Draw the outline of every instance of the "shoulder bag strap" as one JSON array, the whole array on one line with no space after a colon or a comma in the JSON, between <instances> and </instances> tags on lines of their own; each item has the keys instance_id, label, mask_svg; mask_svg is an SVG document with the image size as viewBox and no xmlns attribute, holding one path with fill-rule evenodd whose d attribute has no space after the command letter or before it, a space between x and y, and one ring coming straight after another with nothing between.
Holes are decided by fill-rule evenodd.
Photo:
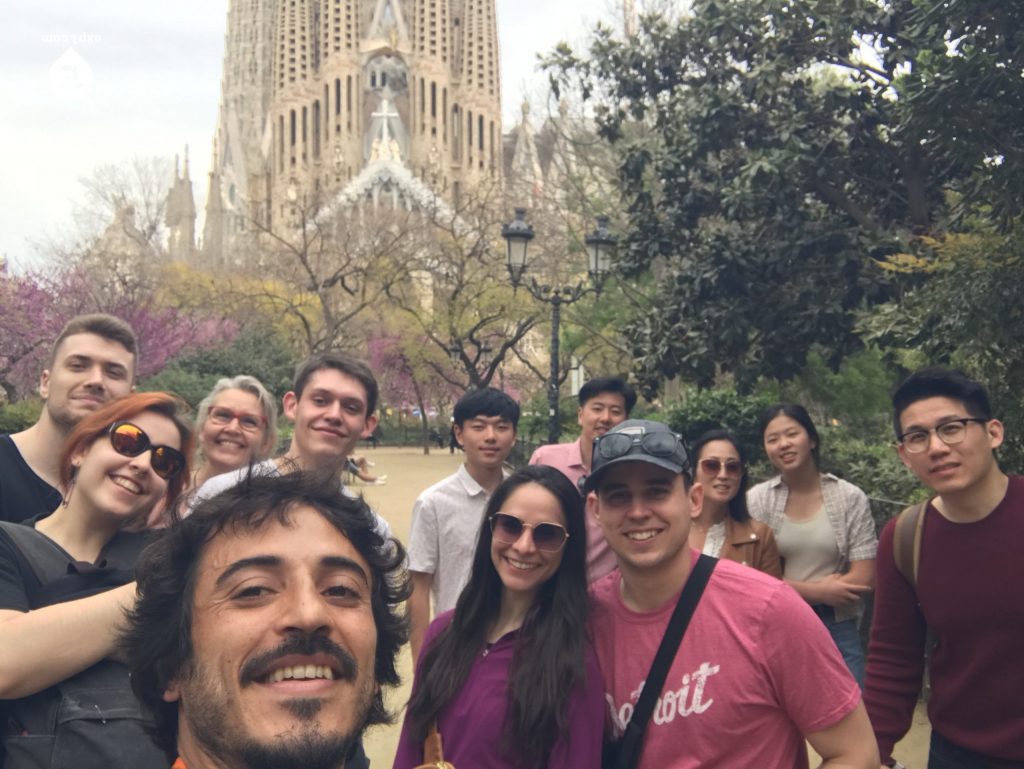
<instances>
[{"instance_id":1,"label":"shoulder bag strap","mask_svg":"<svg viewBox=\"0 0 1024 769\"><path fill-rule=\"evenodd\" d=\"M666 677L686 630L718 559L701 554L684 587L655 656L637 703L623 736L618 763L619 769L628 769L634 766L639 756L646 727L662 689Z\"/></svg>"},{"instance_id":2,"label":"shoulder bag strap","mask_svg":"<svg viewBox=\"0 0 1024 769\"><path fill-rule=\"evenodd\" d=\"M67 574L67 567L71 561L65 552L47 537L30 526L0 521L0 527L7 534L29 564L40 583L45 585Z\"/></svg>"},{"instance_id":3,"label":"shoulder bag strap","mask_svg":"<svg viewBox=\"0 0 1024 769\"><path fill-rule=\"evenodd\" d=\"M924 521L926 517L925 512L928 501L915 504L905 509L899 514L893 534L893 551L896 568L908 582L916 594L917 590L917 577Z\"/></svg>"}]
</instances>

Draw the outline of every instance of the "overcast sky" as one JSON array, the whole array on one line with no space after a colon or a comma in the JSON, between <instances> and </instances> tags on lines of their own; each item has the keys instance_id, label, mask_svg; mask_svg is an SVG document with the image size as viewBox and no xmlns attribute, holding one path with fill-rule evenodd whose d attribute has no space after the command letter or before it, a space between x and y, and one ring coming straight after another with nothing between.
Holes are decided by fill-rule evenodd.
<instances>
[{"instance_id":1,"label":"overcast sky","mask_svg":"<svg viewBox=\"0 0 1024 769\"><path fill-rule=\"evenodd\" d=\"M154 156L172 157L189 144L197 208L203 205L219 96L227 0L176 0L170 3L111 0L41 2L34 0L8 0L0 33L0 143L4 163L0 186L0 249L17 267L35 263L31 241L70 227L73 200L81 196L80 180L101 165ZM543 91L544 76L536 72L536 53L549 51L560 39L579 44L586 39L586 31L617 5L608 0L496 0L501 51L503 112L506 130L517 118L524 91L535 97Z\"/></svg>"}]
</instances>

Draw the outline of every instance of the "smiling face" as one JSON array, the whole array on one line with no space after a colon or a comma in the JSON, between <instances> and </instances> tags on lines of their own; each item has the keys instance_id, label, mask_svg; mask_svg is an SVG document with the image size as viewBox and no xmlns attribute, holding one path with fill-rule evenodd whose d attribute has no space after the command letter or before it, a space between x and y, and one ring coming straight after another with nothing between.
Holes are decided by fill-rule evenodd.
<instances>
[{"instance_id":1,"label":"smiling face","mask_svg":"<svg viewBox=\"0 0 1024 769\"><path fill-rule=\"evenodd\" d=\"M705 502L713 502L721 506L727 505L738 493L742 477L743 470L739 452L729 440L711 440L703 446L698 459L695 480L703 485ZM717 472L711 468L717 463Z\"/></svg>"},{"instance_id":2,"label":"smiling face","mask_svg":"<svg viewBox=\"0 0 1024 769\"><path fill-rule=\"evenodd\" d=\"M793 418L780 414L770 421L765 428L763 435L764 448L769 460L779 473L783 474L801 469L814 464L813 450L815 446L805 428Z\"/></svg>"},{"instance_id":3,"label":"smiling face","mask_svg":"<svg viewBox=\"0 0 1024 769\"><path fill-rule=\"evenodd\" d=\"M598 489L587 497L587 513L598 518L606 540L616 556L622 573L649 574L671 570L675 567L688 568L689 560L688 538L692 514L699 514L703 498L703 487L696 483L687 490L682 475L643 461L629 461L610 466Z\"/></svg>"},{"instance_id":4,"label":"smiling face","mask_svg":"<svg viewBox=\"0 0 1024 769\"><path fill-rule=\"evenodd\" d=\"M46 402L45 409L50 419L63 429L69 429L90 413L111 400L128 395L133 387L135 357L120 343L92 333L80 333L66 337L55 352L53 364L41 374L39 393Z\"/></svg>"},{"instance_id":5,"label":"smiling face","mask_svg":"<svg viewBox=\"0 0 1024 769\"><path fill-rule=\"evenodd\" d=\"M929 444L923 452L909 453L901 443L897 448L900 458L922 483L941 495L968 491L999 471L993 451L1003 442L1003 425L994 419L984 423L966 423L963 442L948 446L934 432L929 434ZM962 402L944 397L930 397L911 403L900 415L901 434L913 430L929 430L952 420L971 417Z\"/></svg>"},{"instance_id":6,"label":"smiling face","mask_svg":"<svg viewBox=\"0 0 1024 769\"><path fill-rule=\"evenodd\" d=\"M290 526L272 520L254 532L227 531L214 537L200 557L193 601L192 638L193 656L181 678L163 696L180 704L179 748L188 765L208 765L194 758L202 754L218 758L218 765L249 765L238 758L257 755L279 765L287 755L303 766L341 766L348 746L363 730L377 690L374 676L377 635L371 604L372 573L352 543L313 508L298 504L290 511ZM336 763L314 763L311 750L343 757Z\"/></svg>"},{"instance_id":7,"label":"smiling face","mask_svg":"<svg viewBox=\"0 0 1024 769\"><path fill-rule=\"evenodd\" d=\"M74 483L70 491L69 503L112 517L123 526L145 516L167 494L167 482L153 471L151 466L152 452L148 450L135 457L127 457L114 450L109 434L102 434L88 447L72 455L71 462L75 468ZM181 449L181 436L176 424L164 415L149 411L143 411L128 420L146 433L152 445L162 445L177 449Z\"/></svg>"},{"instance_id":8,"label":"smiling face","mask_svg":"<svg viewBox=\"0 0 1024 769\"><path fill-rule=\"evenodd\" d=\"M627 418L626 406L624 397L621 393L613 392L601 392L586 401L578 410L578 422L581 428L581 440L586 445L591 445L595 437L603 435L610 429Z\"/></svg>"},{"instance_id":9,"label":"smiling face","mask_svg":"<svg viewBox=\"0 0 1024 769\"><path fill-rule=\"evenodd\" d=\"M367 414L367 394L364 386L355 378L333 368L326 368L313 372L300 395L290 392L284 396L284 413L295 425L292 444L287 456L306 467L342 467L347 456L352 453L360 438L370 437L377 423L377 416Z\"/></svg>"},{"instance_id":10,"label":"smiling face","mask_svg":"<svg viewBox=\"0 0 1024 769\"><path fill-rule=\"evenodd\" d=\"M537 483L527 483L513 490L502 506L501 512L516 516L525 523L521 536L513 543L507 544L492 538L491 547L491 560L501 580L505 592L533 598L542 585L556 573L562 561L563 548L557 551L538 550L533 540L533 526L543 523L553 523L567 527L565 515L556 496Z\"/></svg>"},{"instance_id":11,"label":"smiling face","mask_svg":"<svg viewBox=\"0 0 1024 769\"><path fill-rule=\"evenodd\" d=\"M203 457L215 474L223 473L248 464L258 454L264 454L269 448L266 444L268 428L257 396L247 391L236 389L228 389L217 395L199 432L198 438ZM233 418L226 424L215 424L209 415L219 409L226 409L238 415L249 415L262 425L256 430L244 429L237 418Z\"/></svg>"},{"instance_id":12,"label":"smiling face","mask_svg":"<svg viewBox=\"0 0 1024 769\"><path fill-rule=\"evenodd\" d=\"M454 424L455 438L462 445L465 452L467 465L484 470L500 469L516 440L516 430L512 422L502 416L492 416L478 415L465 420L462 425Z\"/></svg>"}]
</instances>

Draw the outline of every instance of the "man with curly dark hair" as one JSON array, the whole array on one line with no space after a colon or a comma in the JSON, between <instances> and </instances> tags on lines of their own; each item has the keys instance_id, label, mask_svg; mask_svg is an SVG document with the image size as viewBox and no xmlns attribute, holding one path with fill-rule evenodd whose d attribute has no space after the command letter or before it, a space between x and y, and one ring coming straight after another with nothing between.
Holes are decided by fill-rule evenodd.
<instances>
[{"instance_id":1,"label":"man with curly dark hair","mask_svg":"<svg viewBox=\"0 0 1024 769\"><path fill-rule=\"evenodd\" d=\"M139 564L139 597L122 640L137 695L154 711L158 741L181 769L342 769L367 726L391 720L383 704L383 685L397 685L396 654L407 638L406 618L396 609L409 593L402 545L379 535L372 512L363 501L341 493L334 477L297 472L277 477L255 476L200 504L194 512L147 549Z\"/></svg>"}]
</instances>

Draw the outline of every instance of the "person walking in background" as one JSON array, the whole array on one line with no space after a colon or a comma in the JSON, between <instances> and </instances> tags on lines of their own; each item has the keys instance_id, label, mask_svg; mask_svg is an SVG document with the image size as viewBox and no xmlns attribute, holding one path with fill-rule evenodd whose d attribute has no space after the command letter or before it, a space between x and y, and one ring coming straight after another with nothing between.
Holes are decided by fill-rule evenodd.
<instances>
[{"instance_id":1,"label":"person walking in background","mask_svg":"<svg viewBox=\"0 0 1024 769\"><path fill-rule=\"evenodd\" d=\"M737 438L727 431L718 429L705 432L693 443L692 452L696 460L695 480L704 487L703 505L693 518L689 535L689 544L697 550L711 556L728 559L757 569L777 578L783 577L774 532L765 524L752 518L747 510L746 497L748 476L745 462Z\"/></svg>"},{"instance_id":2,"label":"person walking in background","mask_svg":"<svg viewBox=\"0 0 1024 769\"><path fill-rule=\"evenodd\" d=\"M581 430L580 438L570 443L546 445L537 448L530 459L529 464L540 464L552 466L563 472L577 486L583 477L590 472L594 439L629 417L637 399L636 391L624 380L618 377L606 377L589 380L580 388L578 396L579 401L578 420ZM587 530L587 548L588 580L592 582L603 576L615 568L615 558L596 523L587 516L586 520Z\"/></svg>"},{"instance_id":3,"label":"person walking in background","mask_svg":"<svg viewBox=\"0 0 1024 769\"><path fill-rule=\"evenodd\" d=\"M258 379L247 374L218 380L211 391L198 405L195 423L198 447L196 468L191 479L191 489L197 489L213 477L265 459L272 453L277 441L277 408L274 398Z\"/></svg>"},{"instance_id":4,"label":"person walking in background","mask_svg":"<svg viewBox=\"0 0 1024 769\"><path fill-rule=\"evenodd\" d=\"M49 362L40 377L39 393L44 403L39 419L27 429L9 436L0 436L0 521L18 522L39 514L52 512L60 503L63 494L59 484L61 450L72 429L84 418L111 400L125 396L133 390L137 364L137 344L134 332L127 323L111 315L95 314L75 317L64 328L54 342Z\"/></svg>"},{"instance_id":5,"label":"person walking in background","mask_svg":"<svg viewBox=\"0 0 1024 769\"><path fill-rule=\"evenodd\" d=\"M1024 666L1020 655L1024 626L1024 576L1019 559L1020 542L1024 539L1024 478L1002 472L994 452L1004 441L1004 426L993 415L985 387L960 372L942 368L927 368L910 375L893 394L893 421L901 460L936 496L920 508L912 508L887 524L880 537L877 583L867 669L865 699L884 764L893 766L892 748L908 731L921 688L927 636L934 638L929 659L931 694L927 707L932 730L928 769L1005 769L1024 766Z\"/></svg>"},{"instance_id":6,"label":"person walking in background","mask_svg":"<svg viewBox=\"0 0 1024 769\"><path fill-rule=\"evenodd\" d=\"M8 769L51 766L169 767L147 732L147 716L131 692L128 670L116 660L117 636L125 611L135 604L134 564L147 540L145 533L129 531L145 520L155 506L176 498L186 481L193 436L177 399L164 393L132 394L99 408L77 423L59 457L60 481L67 492L58 510L22 524L0 524L0 701L0 730ZM65 755L74 748L90 750L89 755Z\"/></svg>"},{"instance_id":7,"label":"person walking in background","mask_svg":"<svg viewBox=\"0 0 1024 769\"><path fill-rule=\"evenodd\" d=\"M877 538L867 496L859 488L830 474L819 472L820 437L806 409L798 404L780 403L768 407L761 416L760 430L766 455L780 475L752 488L747 495L748 508L753 517L769 525L774 532L782 562L784 579L803 597L827 627L853 675L862 687L864 680L864 654L858 627L864 608L863 596L873 587Z\"/></svg>"},{"instance_id":8,"label":"person walking in background","mask_svg":"<svg viewBox=\"0 0 1024 769\"><path fill-rule=\"evenodd\" d=\"M507 394L494 388L467 391L453 408L453 429L464 450L465 460L456 472L424 491L414 503L409 546L409 567L413 588L409 603L411 648L414 660L418 659L424 634L430 622L432 600L435 615L453 608L469 577L480 523L490 496L504 478L504 464L515 442L520 412L519 405Z\"/></svg>"},{"instance_id":9,"label":"person walking in background","mask_svg":"<svg viewBox=\"0 0 1024 769\"><path fill-rule=\"evenodd\" d=\"M445 761L475 769L593 769L600 766L604 707L600 673L587 634L588 600L585 573L585 543L582 502L578 491L563 474L552 468L528 466L514 473L496 489L473 533L476 543L471 576L453 611L437 616L425 638L393 768L410 769L424 763L424 741L435 725L441 736Z\"/></svg>"}]
</instances>

